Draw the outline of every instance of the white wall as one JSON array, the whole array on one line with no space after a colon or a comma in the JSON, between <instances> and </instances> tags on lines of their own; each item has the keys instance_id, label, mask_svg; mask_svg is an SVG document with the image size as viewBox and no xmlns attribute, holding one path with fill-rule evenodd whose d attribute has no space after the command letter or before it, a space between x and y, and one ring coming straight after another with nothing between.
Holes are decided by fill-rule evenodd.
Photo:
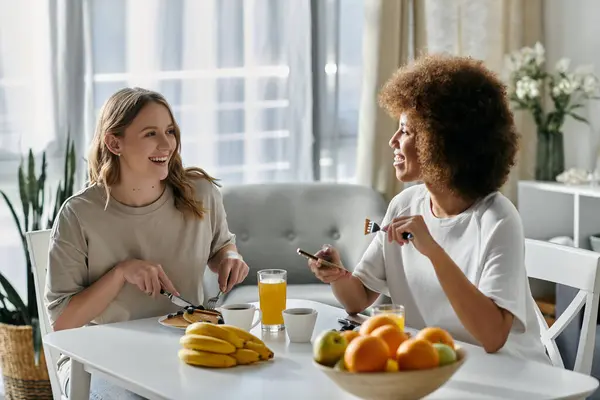
<instances>
[{"instance_id":1,"label":"white wall","mask_svg":"<svg viewBox=\"0 0 600 400\"><path fill-rule=\"evenodd\" d=\"M600 76L600 5L600 0L544 0L544 42L547 52L548 66L554 68L555 63L562 57L570 58L572 68L582 64L594 64L596 73ZM594 100L582 114L591 122L591 127L569 118L564 126L565 150L565 168L575 167L591 169L595 166L597 149L600 135L600 100Z\"/></svg>"}]
</instances>

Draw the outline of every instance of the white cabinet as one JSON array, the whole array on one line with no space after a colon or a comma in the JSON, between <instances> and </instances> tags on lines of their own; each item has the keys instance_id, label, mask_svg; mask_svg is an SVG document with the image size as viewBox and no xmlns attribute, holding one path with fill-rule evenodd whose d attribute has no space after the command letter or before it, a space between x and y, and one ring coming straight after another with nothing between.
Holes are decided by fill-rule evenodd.
<instances>
[{"instance_id":1,"label":"white cabinet","mask_svg":"<svg viewBox=\"0 0 600 400\"><path fill-rule=\"evenodd\" d=\"M567 236L573 239L575 247L590 249L590 235L600 235L600 187L588 185L567 185L556 182L520 181L518 187L518 209L523 222L525 237L543 240L547 240L559 236Z\"/></svg>"},{"instance_id":2,"label":"white cabinet","mask_svg":"<svg viewBox=\"0 0 600 400\"><path fill-rule=\"evenodd\" d=\"M566 236L573 239L575 247L590 249L590 235L600 235L600 187L588 185L567 185L557 182L520 181L518 185L518 208L523 224L525 237L542 240L547 240L560 236ZM555 295L555 284L530 278L531 291L535 299L553 304Z\"/></svg>"}]
</instances>

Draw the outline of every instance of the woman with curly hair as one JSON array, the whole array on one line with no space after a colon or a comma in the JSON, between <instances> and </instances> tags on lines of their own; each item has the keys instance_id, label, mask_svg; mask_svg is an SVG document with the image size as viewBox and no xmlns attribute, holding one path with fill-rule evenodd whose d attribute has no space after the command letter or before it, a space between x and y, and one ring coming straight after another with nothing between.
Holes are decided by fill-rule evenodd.
<instances>
[{"instance_id":1,"label":"woman with curly hair","mask_svg":"<svg viewBox=\"0 0 600 400\"><path fill-rule=\"evenodd\" d=\"M447 330L456 339L482 346L489 353L501 351L518 357L550 363L542 343L524 263L524 236L520 216L512 203L499 192L513 166L518 147L518 139L503 83L480 62L469 58L430 54L401 69L383 86L379 102L400 125L389 141L397 179L403 182L423 182L402 191L390 203L383 224L353 272L322 267L319 260L308 264L320 281L330 284L336 297L349 313L361 312L373 304L381 293L390 296L393 303L405 305L407 325L417 329L427 326L437 326ZM341 265L339 253L327 244L315 255ZM411 233L413 238L405 239L403 233Z\"/></svg>"}]
</instances>

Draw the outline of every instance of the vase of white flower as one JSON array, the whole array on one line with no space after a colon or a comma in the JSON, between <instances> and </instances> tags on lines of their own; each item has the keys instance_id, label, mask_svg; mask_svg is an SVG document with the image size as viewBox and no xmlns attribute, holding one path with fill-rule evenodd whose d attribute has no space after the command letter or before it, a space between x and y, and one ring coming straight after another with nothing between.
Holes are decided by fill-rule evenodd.
<instances>
[{"instance_id":1,"label":"vase of white flower","mask_svg":"<svg viewBox=\"0 0 600 400\"><path fill-rule=\"evenodd\" d=\"M564 171L564 141L562 132L549 130L547 131L538 131L537 136L536 166L535 171L535 176L537 180L547 181L554 180L558 175Z\"/></svg>"},{"instance_id":2,"label":"vase of white flower","mask_svg":"<svg viewBox=\"0 0 600 400\"><path fill-rule=\"evenodd\" d=\"M571 117L581 122L589 122L575 111L584 107L587 100L598 99L597 93L600 86L598 79L589 66L582 66L569 72L570 60L564 58L558 61L553 72L546 71L545 62L545 48L538 42L533 48L525 47L507 56L507 69L509 74L508 95L511 102L517 110L525 110L530 112L537 126L537 144L535 176L537 180L555 180L557 176L564 171L564 146L563 125L567 117ZM544 95L550 98L553 108L549 109L545 107Z\"/></svg>"}]
</instances>

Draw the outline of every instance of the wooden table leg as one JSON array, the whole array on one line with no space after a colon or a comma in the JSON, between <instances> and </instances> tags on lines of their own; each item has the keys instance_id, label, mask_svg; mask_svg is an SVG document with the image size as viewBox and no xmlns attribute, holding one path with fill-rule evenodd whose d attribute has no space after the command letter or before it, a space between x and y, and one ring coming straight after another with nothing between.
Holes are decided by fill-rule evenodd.
<instances>
[{"instance_id":1,"label":"wooden table leg","mask_svg":"<svg viewBox=\"0 0 600 400\"><path fill-rule=\"evenodd\" d=\"M84 369L84 365L81 363L72 359L71 360L70 383L69 381L70 389L69 400L89 400L90 392L90 385L91 375Z\"/></svg>"}]
</instances>

